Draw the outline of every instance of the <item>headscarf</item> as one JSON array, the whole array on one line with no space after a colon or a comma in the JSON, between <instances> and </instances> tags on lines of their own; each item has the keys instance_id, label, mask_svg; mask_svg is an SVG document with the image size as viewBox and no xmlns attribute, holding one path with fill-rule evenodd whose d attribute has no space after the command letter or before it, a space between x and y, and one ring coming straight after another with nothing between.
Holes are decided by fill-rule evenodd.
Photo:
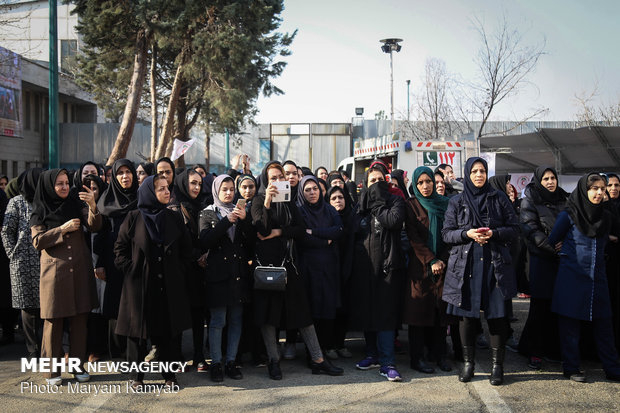
<instances>
[{"instance_id":1,"label":"headscarf","mask_svg":"<svg viewBox=\"0 0 620 413\"><path fill-rule=\"evenodd\" d=\"M38 181L43 171L43 168L32 168L25 171L24 178L21 185L20 189L20 193L29 204L33 203L35 193Z\"/></svg>"},{"instance_id":2,"label":"headscarf","mask_svg":"<svg viewBox=\"0 0 620 413\"><path fill-rule=\"evenodd\" d=\"M207 176L209 175L209 171L208 170L205 166L206 165L200 164L198 163L193 166L192 169L197 170L195 169L199 168L203 169Z\"/></svg>"},{"instance_id":3,"label":"headscarf","mask_svg":"<svg viewBox=\"0 0 620 413\"><path fill-rule=\"evenodd\" d=\"M96 202L100 199L103 193L107 188L108 187L106 183L97 175L91 174L89 174L83 178L82 181L83 184L90 188L90 186L85 184L92 182L90 181L94 181L98 187L99 188L98 197L95 201Z\"/></svg>"},{"instance_id":4,"label":"headscarf","mask_svg":"<svg viewBox=\"0 0 620 413\"><path fill-rule=\"evenodd\" d=\"M328 175L327 184L327 189L325 197L327 202L329 203L330 189L332 186L332 181L336 179L341 179L344 183L344 178L340 172L341 171L333 171ZM346 184L345 184L342 192L345 199L345 203L350 207L352 207L354 203L353 199L350 193Z\"/></svg>"},{"instance_id":5,"label":"headscarf","mask_svg":"<svg viewBox=\"0 0 620 413\"><path fill-rule=\"evenodd\" d=\"M95 162L91 161L86 161L88 162L83 163L75 173L73 179L73 185L78 191L82 189L82 176L83 170L86 165L93 165L97 171L97 174L99 174L99 167Z\"/></svg>"},{"instance_id":6,"label":"headscarf","mask_svg":"<svg viewBox=\"0 0 620 413\"><path fill-rule=\"evenodd\" d=\"M153 175L154 165L152 162L142 162L138 165L141 166L148 176L149 176Z\"/></svg>"},{"instance_id":7,"label":"headscarf","mask_svg":"<svg viewBox=\"0 0 620 413\"><path fill-rule=\"evenodd\" d=\"M495 192L489 183L488 178L481 188L477 188L471 180L470 176L473 166L477 162L482 163L488 175L488 164L483 158L477 157L471 157L466 161L465 168L463 200L470 210L470 215L472 222L472 226L475 228L486 227L489 225L488 218L487 199L488 195Z\"/></svg>"},{"instance_id":8,"label":"headscarf","mask_svg":"<svg viewBox=\"0 0 620 413\"><path fill-rule=\"evenodd\" d=\"M156 173L157 175L157 167L159 163L164 162L168 163L170 166L172 170L173 176L172 182L169 186L169 189L172 193L174 182L174 180L177 174L176 172L176 168L173 161L168 157L163 157L161 158L155 162L153 170L155 175Z\"/></svg>"},{"instance_id":9,"label":"headscarf","mask_svg":"<svg viewBox=\"0 0 620 413\"><path fill-rule=\"evenodd\" d=\"M193 170L186 170L175 177L174 184L174 194L177 201L187 209L197 214L202 208L203 199L205 194L201 191L196 198L192 199L189 190L189 182L190 172L198 176L202 184L202 176L197 172Z\"/></svg>"},{"instance_id":10,"label":"headscarf","mask_svg":"<svg viewBox=\"0 0 620 413\"><path fill-rule=\"evenodd\" d=\"M38 181L33 201L33 211L30 221L30 226L43 225L49 230L60 226L72 219L81 218L82 201L76 196L77 192L73 191L69 191L69 195L64 199L60 198L55 190L55 182L59 175L63 173L69 175L66 169L52 169L47 171L42 172Z\"/></svg>"},{"instance_id":11,"label":"headscarf","mask_svg":"<svg viewBox=\"0 0 620 413\"><path fill-rule=\"evenodd\" d=\"M448 198L437 193L434 181L434 174L432 170L424 165L415 169L413 175L413 194L427 212L429 219L429 236L427 241L427 245L436 256L443 248L444 244L442 239L441 232L443 225L445 213L449 202ZM433 184L432 193L427 197L423 196L417 187L417 183L421 175L427 175Z\"/></svg>"},{"instance_id":12,"label":"headscarf","mask_svg":"<svg viewBox=\"0 0 620 413\"><path fill-rule=\"evenodd\" d=\"M238 196L238 198L244 198L241 194L240 188L243 181L250 180L254 183L255 187L255 195L256 197L257 185L256 179L251 175L243 174L242 173L237 180L236 189Z\"/></svg>"},{"instance_id":13,"label":"headscarf","mask_svg":"<svg viewBox=\"0 0 620 413\"><path fill-rule=\"evenodd\" d=\"M353 202L351 198L347 188L342 188L338 186L335 186L328 188L325 199L328 204L329 201L334 192L340 191L343 195L345 202L345 206L342 211L338 211L340 215L344 217L349 215L353 208ZM343 224L345 221L343 218Z\"/></svg>"},{"instance_id":14,"label":"headscarf","mask_svg":"<svg viewBox=\"0 0 620 413\"><path fill-rule=\"evenodd\" d=\"M620 197L616 198L613 198L609 197L609 201L608 201L613 207L616 213L620 212ZM607 173L608 180L613 177L614 178L618 179L620 182L620 178L617 174L613 173Z\"/></svg>"},{"instance_id":15,"label":"headscarf","mask_svg":"<svg viewBox=\"0 0 620 413\"><path fill-rule=\"evenodd\" d=\"M537 167L534 173L531 181L527 186L530 192L534 192L543 202L547 202L552 204L556 204L566 199L568 195L559 185L558 176L556 171L553 167L546 165ZM558 182L555 192L550 192L542 183L542 179L546 171L551 171Z\"/></svg>"},{"instance_id":16,"label":"headscarf","mask_svg":"<svg viewBox=\"0 0 620 413\"><path fill-rule=\"evenodd\" d=\"M277 223L280 227L284 227L290 225L292 218L291 213L288 206L290 202L272 202L270 209L271 216ZM264 167L259 178L262 185L258 189L258 195L265 197L266 195L266 189L270 183L267 172L273 164L281 165L280 161L275 160L267 163Z\"/></svg>"},{"instance_id":17,"label":"headscarf","mask_svg":"<svg viewBox=\"0 0 620 413\"><path fill-rule=\"evenodd\" d=\"M327 168L323 167L324 166L319 166L319 167L315 169L314 175L317 177L318 177L318 174L319 170L324 169L328 174L328 172Z\"/></svg>"},{"instance_id":18,"label":"headscarf","mask_svg":"<svg viewBox=\"0 0 620 413\"><path fill-rule=\"evenodd\" d=\"M20 188L19 177L18 177L11 179L8 183L4 191L8 198L9 199L10 199L20 194Z\"/></svg>"},{"instance_id":19,"label":"headscarf","mask_svg":"<svg viewBox=\"0 0 620 413\"><path fill-rule=\"evenodd\" d=\"M384 206L391 195L389 185L386 181L380 181L375 183L369 187L368 184L369 173L378 169L384 176L387 174L383 164L375 164L371 170L370 168L365 172L362 184L362 189L360 199L358 206L358 212L364 214L370 212L377 207Z\"/></svg>"},{"instance_id":20,"label":"headscarf","mask_svg":"<svg viewBox=\"0 0 620 413\"><path fill-rule=\"evenodd\" d=\"M608 216L604 213L605 209L604 203L594 204L590 201L587 194L588 190L587 184L588 178L592 175L598 175L598 173L591 173L585 175L580 178L575 189L570 195L567 202L567 211L580 232L590 238L599 237L605 234L609 229L609 221Z\"/></svg>"},{"instance_id":21,"label":"headscarf","mask_svg":"<svg viewBox=\"0 0 620 413\"><path fill-rule=\"evenodd\" d=\"M136 171L133 162L127 159L117 159L112 166L112 174L109 187L104 192L99 199L97 205L100 212L104 215L111 217L120 217L125 215L129 212L137 207L138 199L137 200L138 181ZM123 166L127 166L133 175L132 186L127 189L122 188L116 177L117 172Z\"/></svg>"},{"instance_id":22,"label":"headscarf","mask_svg":"<svg viewBox=\"0 0 620 413\"><path fill-rule=\"evenodd\" d=\"M344 184L344 179L340 172L338 171L333 171L328 174L328 177L326 181L328 186L328 188L332 186L332 181L338 179L340 179Z\"/></svg>"},{"instance_id":23,"label":"headscarf","mask_svg":"<svg viewBox=\"0 0 620 413\"><path fill-rule=\"evenodd\" d=\"M165 238L165 216L167 205L160 202L156 197L154 185L154 176L149 176L144 180L142 185L137 189L137 207L141 214L148 232L152 241L159 244L163 243Z\"/></svg>"},{"instance_id":24,"label":"headscarf","mask_svg":"<svg viewBox=\"0 0 620 413\"><path fill-rule=\"evenodd\" d=\"M232 213L235 208L235 204L231 203L226 203L222 202L219 198L219 192L222 185L225 180L231 180L234 185L234 181L230 175L222 174L215 178L212 185L212 192L214 199L214 205L222 217L226 217ZM234 243L236 225L234 223L227 231L229 237Z\"/></svg>"},{"instance_id":25,"label":"headscarf","mask_svg":"<svg viewBox=\"0 0 620 413\"><path fill-rule=\"evenodd\" d=\"M511 175L505 174L503 175L496 175L489 178L488 180L491 187L498 191L502 192L508 195L507 191L506 190L506 184L510 181L511 177Z\"/></svg>"},{"instance_id":26,"label":"headscarf","mask_svg":"<svg viewBox=\"0 0 620 413\"><path fill-rule=\"evenodd\" d=\"M323 195L320 192L319 178L312 176L303 176L298 186L298 194L296 203L304 219L306 226L311 229L322 228L328 227L331 225L330 212L329 208L333 208L329 204L325 202ZM311 205L304 196L304 188L310 181L314 182L317 186L319 190L319 194L318 201Z\"/></svg>"},{"instance_id":27,"label":"headscarf","mask_svg":"<svg viewBox=\"0 0 620 413\"><path fill-rule=\"evenodd\" d=\"M390 174L392 178L396 181L398 187L402 192L404 195L407 199L410 195L405 185L405 180L406 172L400 169L394 169ZM434 176L431 176L431 178L434 182Z\"/></svg>"}]
</instances>

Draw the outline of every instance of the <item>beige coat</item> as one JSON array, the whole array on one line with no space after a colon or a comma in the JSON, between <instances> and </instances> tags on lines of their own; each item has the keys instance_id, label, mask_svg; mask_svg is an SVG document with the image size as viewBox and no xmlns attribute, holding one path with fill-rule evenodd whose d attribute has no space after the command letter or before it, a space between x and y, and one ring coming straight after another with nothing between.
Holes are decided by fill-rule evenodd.
<instances>
[{"instance_id":1,"label":"beige coat","mask_svg":"<svg viewBox=\"0 0 620 413\"><path fill-rule=\"evenodd\" d=\"M69 317L89 312L98 306L95 280L90 251L86 243L84 231L79 230L62 235L60 226L49 230L41 224L31 227L32 238L34 247L41 252L40 303L41 319L49 319ZM98 211L95 214L85 207L82 211L82 222L86 224L88 231L97 232L102 226L102 218Z\"/></svg>"}]
</instances>

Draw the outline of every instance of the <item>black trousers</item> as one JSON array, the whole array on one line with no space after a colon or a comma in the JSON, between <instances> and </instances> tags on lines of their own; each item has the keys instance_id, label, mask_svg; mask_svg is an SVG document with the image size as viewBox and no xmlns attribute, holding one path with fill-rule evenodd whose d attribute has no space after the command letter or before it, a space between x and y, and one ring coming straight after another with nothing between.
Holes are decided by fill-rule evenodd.
<instances>
[{"instance_id":1,"label":"black trousers","mask_svg":"<svg viewBox=\"0 0 620 413\"><path fill-rule=\"evenodd\" d=\"M410 357L413 362L424 358L424 346L427 345L429 354L434 361L438 361L446 356L446 327L442 327L438 322L433 326L418 326L408 325L408 333Z\"/></svg>"},{"instance_id":2,"label":"black trousers","mask_svg":"<svg viewBox=\"0 0 620 413\"><path fill-rule=\"evenodd\" d=\"M127 361L136 363L137 364L144 362L144 359L147 354L146 340L133 337L127 337ZM158 361L165 362L169 362L174 361L174 348L177 337L153 337L154 341L157 342L159 357ZM140 381L144 380L144 373L131 371L129 374L129 380ZM175 378L175 374L170 372L162 372L163 379L167 381Z\"/></svg>"},{"instance_id":3,"label":"black trousers","mask_svg":"<svg viewBox=\"0 0 620 413\"><path fill-rule=\"evenodd\" d=\"M36 357L40 356L42 336L42 329L43 323L40 317L40 309L38 308L21 309L22 322L22 326L24 334L26 347L30 356Z\"/></svg>"},{"instance_id":4,"label":"black trousers","mask_svg":"<svg viewBox=\"0 0 620 413\"><path fill-rule=\"evenodd\" d=\"M314 324L316 332L317 337L321 348L325 350L334 348L333 340L333 336L335 321L334 319L314 319Z\"/></svg>"},{"instance_id":5,"label":"black trousers","mask_svg":"<svg viewBox=\"0 0 620 413\"><path fill-rule=\"evenodd\" d=\"M528 318L526 322L529 328L527 337L530 356L539 357L547 356L558 360L560 353L560 342L558 328L558 319L556 314L551 311L551 299L531 298Z\"/></svg>"},{"instance_id":6,"label":"black trousers","mask_svg":"<svg viewBox=\"0 0 620 413\"><path fill-rule=\"evenodd\" d=\"M490 344L492 348L500 348L504 346L508 337L509 327L509 322L504 316L503 318L487 319L487 323L489 328L490 340ZM468 347L475 346L476 338L478 334L478 329L481 323L479 318L473 318L463 317L459 323L459 329L461 341L463 345Z\"/></svg>"}]
</instances>

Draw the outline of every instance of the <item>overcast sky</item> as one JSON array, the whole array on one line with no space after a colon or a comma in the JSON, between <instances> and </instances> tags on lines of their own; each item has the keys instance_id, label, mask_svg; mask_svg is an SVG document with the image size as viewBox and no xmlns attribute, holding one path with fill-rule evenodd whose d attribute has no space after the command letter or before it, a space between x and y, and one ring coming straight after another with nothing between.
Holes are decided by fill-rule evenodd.
<instances>
[{"instance_id":1,"label":"overcast sky","mask_svg":"<svg viewBox=\"0 0 620 413\"><path fill-rule=\"evenodd\" d=\"M286 94L258 100L259 115L255 119L260 123L301 122L350 122L355 107L364 107L366 118L371 118L380 110L390 113L389 56L381 51L379 39L395 37L404 39L401 52L394 54L394 93L396 118L406 117L407 95L406 80L411 79L411 98L412 102L420 86L426 58L433 57L444 59L448 71L466 79L473 79L476 73L473 57L481 43L471 21L476 16L485 22L490 30L504 14L511 26L521 28L527 44L535 44L546 40L546 53L529 79L533 85L497 107L493 120L516 120L536 107L549 108L544 120L573 120L578 108L574 98L575 94L591 92L598 83L598 103L608 104L620 102L620 0L391 0L311 0L286 0L281 30L290 32L299 29L284 74L273 81Z\"/></svg>"}]
</instances>

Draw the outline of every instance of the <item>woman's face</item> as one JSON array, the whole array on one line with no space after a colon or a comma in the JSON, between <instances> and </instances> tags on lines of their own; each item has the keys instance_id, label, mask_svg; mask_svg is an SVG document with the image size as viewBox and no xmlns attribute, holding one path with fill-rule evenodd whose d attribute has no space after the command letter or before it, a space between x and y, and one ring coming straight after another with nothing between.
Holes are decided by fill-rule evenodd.
<instances>
[{"instance_id":1,"label":"woman's face","mask_svg":"<svg viewBox=\"0 0 620 413\"><path fill-rule=\"evenodd\" d=\"M343 193L340 191L334 191L331 195L329 201L330 205L334 207L338 212L342 211L345 207L345 199Z\"/></svg>"},{"instance_id":2,"label":"woman's face","mask_svg":"<svg viewBox=\"0 0 620 413\"><path fill-rule=\"evenodd\" d=\"M327 189L325 185L321 182L319 184L321 191L321 196L323 196L324 197L327 192Z\"/></svg>"},{"instance_id":3,"label":"woman's face","mask_svg":"<svg viewBox=\"0 0 620 413\"><path fill-rule=\"evenodd\" d=\"M167 205L170 201L170 193L166 179L162 179L160 178L154 182L155 195L158 201L162 204Z\"/></svg>"},{"instance_id":4,"label":"woman's face","mask_svg":"<svg viewBox=\"0 0 620 413\"><path fill-rule=\"evenodd\" d=\"M188 192L192 200L198 197L202 189L202 178L198 172L188 174L188 187L189 191Z\"/></svg>"},{"instance_id":5,"label":"woman's face","mask_svg":"<svg viewBox=\"0 0 620 413\"><path fill-rule=\"evenodd\" d=\"M271 182L280 181L285 181L286 179L284 175L280 169L278 168L269 168L267 172L268 180L271 184Z\"/></svg>"},{"instance_id":6,"label":"woman's face","mask_svg":"<svg viewBox=\"0 0 620 413\"><path fill-rule=\"evenodd\" d=\"M381 181L385 181L385 179L384 175L380 171L374 170L373 169L368 176L368 183L367 181L368 187L369 187L375 183Z\"/></svg>"},{"instance_id":7,"label":"woman's face","mask_svg":"<svg viewBox=\"0 0 620 413\"><path fill-rule=\"evenodd\" d=\"M233 202L235 193L234 186L234 182L227 180L222 183L219 190L218 197L220 201L224 203L229 204Z\"/></svg>"},{"instance_id":8,"label":"woman's face","mask_svg":"<svg viewBox=\"0 0 620 413\"><path fill-rule=\"evenodd\" d=\"M68 197L70 189L68 176L64 171L57 176L54 186L55 192L61 199L65 199Z\"/></svg>"},{"instance_id":9,"label":"woman's face","mask_svg":"<svg viewBox=\"0 0 620 413\"><path fill-rule=\"evenodd\" d=\"M112 173L112 169L110 168L105 171L105 182L109 184L111 179Z\"/></svg>"},{"instance_id":10,"label":"woman's face","mask_svg":"<svg viewBox=\"0 0 620 413\"><path fill-rule=\"evenodd\" d=\"M174 176L174 172L171 165L167 162L163 161L158 163L157 168L157 173L163 175L168 183L168 185L171 185L173 181Z\"/></svg>"},{"instance_id":11,"label":"woman's face","mask_svg":"<svg viewBox=\"0 0 620 413\"><path fill-rule=\"evenodd\" d=\"M98 172L97 168L93 165L92 164L88 164L83 167L81 177L83 180L88 174L97 176L99 175Z\"/></svg>"},{"instance_id":12,"label":"woman's face","mask_svg":"<svg viewBox=\"0 0 620 413\"><path fill-rule=\"evenodd\" d=\"M205 178L207 175L206 171L201 167L197 167L193 169L203 178Z\"/></svg>"},{"instance_id":13,"label":"woman's face","mask_svg":"<svg viewBox=\"0 0 620 413\"><path fill-rule=\"evenodd\" d=\"M554 192L557 188L557 180L553 172L549 170L545 171L541 179L541 184L550 192Z\"/></svg>"},{"instance_id":14,"label":"woman's face","mask_svg":"<svg viewBox=\"0 0 620 413\"><path fill-rule=\"evenodd\" d=\"M318 202L320 196L320 190L318 186L314 181L310 180L305 185L303 191L304 197L310 204L314 204Z\"/></svg>"},{"instance_id":15,"label":"woman's face","mask_svg":"<svg viewBox=\"0 0 620 413\"><path fill-rule=\"evenodd\" d=\"M599 204L603 201L605 194L606 186L604 181L602 179L594 181L588 190L587 194L590 202L594 204Z\"/></svg>"},{"instance_id":16,"label":"woman's face","mask_svg":"<svg viewBox=\"0 0 620 413\"><path fill-rule=\"evenodd\" d=\"M435 175L435 178L436 192L440 195L444 196L445 194L445 183L443 177L440 175Z\"/></svg>"},{"instance_id":17,"label":"woman's face","mask_svg":"<svg viewBox=\"0 0 620 413\"><path fill-rule=\"evenodd\" d=\"M148 176L147 172L144 169L142 165L139 165L136 170L138 182L138 183L140 186L143 182Z\"/></svg>"},{"instance_id":18,"label":"woman's face","mask_svg":"<svg viewBox=\"0 0 620 413\"><path fill-rule=\"evenodd\" d=\"M100 194L100 190L96 182L95 181L91 181L90 183L90 187L91 191L93 191L95 201L98 201Z\"/></svg>"},{"instance_id":19,"label":"woman's face","mask_svg":"<svg viewBox=\"0 0 620 413\"><path fill-rule=\"evenodd\" d=\"M426 174L421 174L416 183L417 189L419 190L423 197L428 197L432 194L433 190L433 182L431 178Z\"/></svg>"},{"instance_id":20,"label":"woman's face","mask_svg":"<svg viewBox=\"0 0 620 413\"><path fill-rule=\"evenodd\" d=\"M1 178L0 181L0 189L5 190L6 186L8 185L8 179L6 178Z\"/></svg>"},{"instance_id":21,"label":"woman's face","mask_svg":"<svg viewBox=\"0 0 620 413\"><path fill-rule=\"evenodd\" d=\"M344 181L341 179L336 178L331 181L331 185L332 187L337 186L341 188L344 188Z\"/></svg>"},{"instance_id":22,"label":"woman's face","mask_svg":"<svg viewBox=\"0 0 620 413\"><path fill-rule=\"evenodd\" d=\"M485 168L482 162L475 162L472 167L470 174L470 179L476 188L482 188L486 182L487 178L487 173Z\"/></svg>"},{"instance_id":23,"label":"woman's face","mask_svg":"<svg viewBox=\"0 0 620 413\"><path fill-rule=\"evenodd\" d=\"M133 174L132 174L130 169L126 166L122 166L117 170L116 177L116 178L119 183L123 189L127 189L131 188L133 181Z\"/></svg>"},{"instance_id":24,"label":"woman's face","mask_svg":"<svg viewBox=\"0 0 620 413\"><path fill-rule=\"evenodd\" d=\"M611 199L617 199L620 195L620 180L613 176L608 178L610 179L609 180L607 186L607 190Z\"/></svg>"},{"instance_id":25,"label":"woman's face","mask_svg":"<svg viewBox=\"0 0 620 413\"><path fill-rule=\"evenodd\" d=\"M324 180L327 180L328 174L327 170L323 168L321 168L318 170L318 174L317 177Z\"/></svg>"},{"instance_id":26,"label":"woman's face","mask_svg":"<svg viewBox=\"0 0 620 413\"><path fill-rule=\"evenodd\" d=\"M245 200L250 201L254 196L256 192L256 187L253 181L249 179L244 179L239 186L240 193Z\"/></svg>"},{"instance_id":27,"label":"woman's face","mask_svg":"<svg viewBox=\"0 0 620 413\"><path fill-rule=\"evenodd\" d=\"M514 202L516 199L516 194L510 182L509 181L506 185L506 193L511 201L512 202Z\"/></svg>"}]
</instances>

